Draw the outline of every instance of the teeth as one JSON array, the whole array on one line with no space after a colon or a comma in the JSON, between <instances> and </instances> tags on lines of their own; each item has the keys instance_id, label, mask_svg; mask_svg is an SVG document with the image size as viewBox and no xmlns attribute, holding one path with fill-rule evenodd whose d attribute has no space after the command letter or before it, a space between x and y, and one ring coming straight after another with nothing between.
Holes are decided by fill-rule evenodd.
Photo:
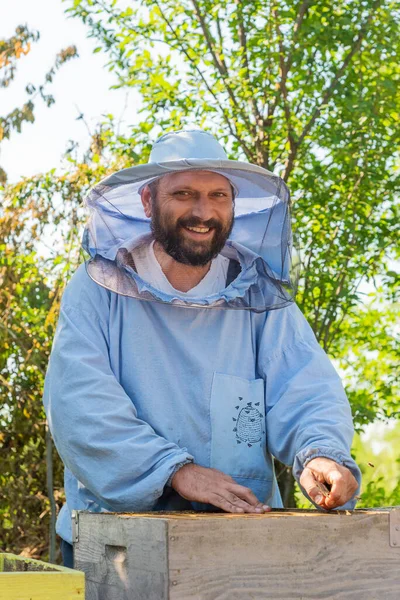
<instances>
[{"instance_id":1,"label":"teeth","mask_svg":"<svg viewBox=\"0 0 400 600\"><path fill-rule=\"evenodd\" d=\"M205 233L209 231L210 229L210 228L192 227L187 227L187 229L197 232L201 233Z\"/></svg>"}]
</instances>

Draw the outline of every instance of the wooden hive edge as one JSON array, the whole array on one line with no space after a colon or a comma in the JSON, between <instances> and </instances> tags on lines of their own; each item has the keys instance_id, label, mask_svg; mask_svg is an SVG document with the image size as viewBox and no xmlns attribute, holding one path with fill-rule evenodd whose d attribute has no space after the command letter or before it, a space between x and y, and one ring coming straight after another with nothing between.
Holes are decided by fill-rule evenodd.
<instances>
[{"instance_id":1,"label":"wooden hive edge","mask_svg":"<svg viewBox=\"0 0 400 600\"><path fill-rule=\"evenodd\" d=\"M83 572L33 559L6 553L0 553L0 598L10 600L52 600L56 597L60 600L83 600L85 593L85 576ZM15 564L15 570L3 570Z\"/></svg>"},{"instance_id":2,"label":"wooden hive edge","mask_svg":"<svg viewBox=\"0 0 400 600\"><path fill-rule=\"evenodd\" d=\"M264 519L268 518L297 517L313 518L317 517L321 518L334 516L343 517L372 514L377 514L388 513L393 510L400 510L400 507L367 508L363 509L322 511L315 509L274 509L263 514L235 514L220 512L197 512L193 511L173 512L166 511L148 512L126 512L122 513L116 512L109 512L101 513L102 517L116 517L124 519L148 518L153 519L178 520L184 519L195 520L220 519L224 520L239 519ZM97 514L89 511L79 511L79 514L88 515L93 515Z\"/></svg>"},{"instance_id":3,"label":"wooden hive edge","mask_svg":"<svg viewBox=\"0 0 400 600\"><path fill-rule=\"evenodd\" d=\"M51 563L47 563L43 561L9 553L0 552L0 575L19 573L28 573L32 574L37 573L50 573L48 574L57 573L81 574L79 572L69 568ZM31 565L34 567L31 571L27 568L22 570L9 570L5 571L4 569L6 561L13 563L20 563L24 565Z\"/></svg>"}]
</instances>

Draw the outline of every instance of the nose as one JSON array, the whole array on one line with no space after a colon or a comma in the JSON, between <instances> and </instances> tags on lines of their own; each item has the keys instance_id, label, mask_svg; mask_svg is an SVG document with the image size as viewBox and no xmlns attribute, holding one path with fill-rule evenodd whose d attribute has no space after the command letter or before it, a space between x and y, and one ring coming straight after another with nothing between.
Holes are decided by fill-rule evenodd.
<instances>
[{"instance_id":1,"label":"nose","mask_svg":"<svg viewBox=\"0 0 400 600\"><path fill-rule=\"evenodd\" d=\"M214 216L213 209L212 201L208 197L206 194L199 194L192 206L192 215L200 219L205 222Z\"/></svg>"}]
</instances>

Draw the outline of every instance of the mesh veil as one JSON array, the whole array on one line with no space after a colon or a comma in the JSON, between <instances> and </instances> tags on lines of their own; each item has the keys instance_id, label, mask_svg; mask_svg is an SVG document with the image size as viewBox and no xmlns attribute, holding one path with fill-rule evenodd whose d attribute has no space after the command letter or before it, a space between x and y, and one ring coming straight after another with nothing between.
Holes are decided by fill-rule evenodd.
<instances>
[{"instance_id":1,"label":"mesh veil","mask_svg":"<svg viewBox=\"0 0 400 600\"><path fill-rule=\"evenodd\" d=\"M292 266L292 237L290 219L290 198L288 188L282 179L257 166L230 160L185 159L159 164L151 163L122 170L105 179L93 188L86 199L86 204L89 210L89 219L84 233L83 246L90 256L86 266L89 276L100 285L115 293L145 301L156 301L184 307L203 308L245 309L260 312L281 308L294 301L296 279ZM139 276L133 258L136 249L152 240L150 221L145 215L141 201L140 192L145 185L167 173L188 171L205 170L219 173L228 179L236 190L234 226L221 254L236 265L235 276L220 292L204 297L190 297L179 292L168 294L152 285Z\"/></svg>"}]
</instances>

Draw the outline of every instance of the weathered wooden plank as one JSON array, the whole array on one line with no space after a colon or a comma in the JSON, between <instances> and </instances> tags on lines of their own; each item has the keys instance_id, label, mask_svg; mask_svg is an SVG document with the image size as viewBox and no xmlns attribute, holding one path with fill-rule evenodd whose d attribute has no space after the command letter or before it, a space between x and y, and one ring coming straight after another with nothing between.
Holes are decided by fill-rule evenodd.
<instances>
[{"instance_id":1,"label":"weathered wooden plank","mask_svg":"<svg viewBox=\"0 0 400 600\"><path fill-rule=\"evenodd\" d=\"M389 511L358 511L326 514L314 511L278 511L261 515L239 515L200 513L99 514L79 513L79 541L75 545L76 567L85 571L87 578L87 600L250 600L307 598L312 599L359 599L368 600L400 598L400 549L389 544Z\"/></svg>"},{"instance_id":2,"label":"weathered wooden plank","mask_svg":"<svg viewBox=\"0 0 400 600\"><path fill-rule=\"evenodd\" d=\"M169 600L237 600L247 598L256 600L290 598L324 599L398 599L400 595L400 551L389 546L389 513L354 513L344 514L268 514L246 518L234 516L221 519L206 518L201 521L202 527L197 520L171 521L169 529L169 568L171 583Z\"/></svg>"},{"instance_id":3,"label":"weathered wooden plank","mask_svg":"<svg viewBox=\"0 0 400 600\"><path fill-rule=\"evenodd\" d=\"M84 574L64 567L9 554L0 554L0 600L55 600L84 600L85 591Z\"/></svg>"},{"instance_id":4,"label":"weathered wooden plank","mask_svg":"<svg viewBox=\"0 0 400 600\"><path fill-rule=\"evenodd\" d=\"M79 540L74 546L74 567L86 573L87 590L86 595L87 600L168 600L167 537L167 524L165 520L144 519L130 519L120 515L97 514L84 513L84 518L79 518Z\"/></svg>"}]
</instances>

